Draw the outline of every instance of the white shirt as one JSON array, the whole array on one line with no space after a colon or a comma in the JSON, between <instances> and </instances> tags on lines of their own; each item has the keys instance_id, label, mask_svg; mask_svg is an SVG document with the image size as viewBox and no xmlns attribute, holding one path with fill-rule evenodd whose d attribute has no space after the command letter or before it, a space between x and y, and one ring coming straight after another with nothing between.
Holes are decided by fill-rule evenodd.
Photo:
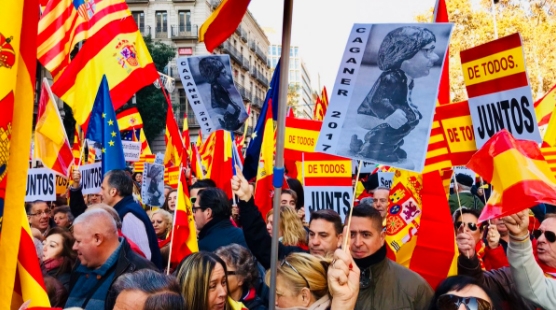
<instances>
[{"instance_id":1,"label":"white shirt","mask_svg":"<svg viewBox=\"0 0 556 310\"><path fill-rule=\"evenodd\" d=\"M141 220L131 213L127 213L122 220L122 232L124 236L128 238L137 245L140 249L145 255L147 260L151 260L151 250L149 245L149 241L145 226Z\"/></svg>"}]
</instances>

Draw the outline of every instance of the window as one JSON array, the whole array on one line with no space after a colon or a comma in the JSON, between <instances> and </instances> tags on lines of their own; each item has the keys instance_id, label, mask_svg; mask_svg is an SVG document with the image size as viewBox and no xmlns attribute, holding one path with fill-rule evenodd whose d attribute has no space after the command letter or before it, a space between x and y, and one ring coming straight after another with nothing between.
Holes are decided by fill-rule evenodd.
<instances>
[{"instance_id":1,"label":"window","mask_svg":"<svg viewBox=\"0 0 556 310\"><path fill-rule=\"evenodd\" d=\"M132 12L132 15L140 31L140 32L144 32L145 28L144 12L140 11L138 12Z\"/></svg>"},{"instance_id":2,"label":"window","mask_svg":"<svg viewBox=\"0 0 556 310\"><path fill-rule=\"evenodd\" d=\"M157 11L156 14L156 33L166 33L168 32L168 28L167 12L165 11Z\"/></svg>"},{"instance_id":3,"label":"window","mask_svg":"<svg viewBox=\"0 0 556 310\"><path fill-rule=\"evenodd\" d=\"M187 10L183 11L179 11L178 13L179 27L179 31L182 32L190 32L192 31L191 26L191 11Z\"/></svg>"},{"instance_id":4,"label":"window","mask_svg":"<svg viewBox=\"0 0 556 310\"><path fill-rule=\"evenodd\" d=\"M278 55L281 55L281 46L278 46Z\"/></svg>"}]
</instances>

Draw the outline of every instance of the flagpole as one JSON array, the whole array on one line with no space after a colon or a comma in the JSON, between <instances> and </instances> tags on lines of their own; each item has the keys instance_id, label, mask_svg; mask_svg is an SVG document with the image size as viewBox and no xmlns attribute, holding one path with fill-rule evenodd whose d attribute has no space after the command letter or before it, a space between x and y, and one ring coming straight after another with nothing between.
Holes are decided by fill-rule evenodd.
<instances>
[{"instance_id":1,"label":"flagpole","mask_svg":"<svg viewBox=\"0 0 556 310\"><path fill-rule=\"evenodd\" d=\"M277 273L278 251L279 213L281 191L284 180L284 160L285 118L287 110L287 97L289 69L289 62L292 18L293 0L284 0L283 22L282 35L281 65L280 69L278 115L276 137L276 147L275 166L273 176L273 184L275 189L273 200L273 222L271 256L271 265L270 292L277 292L276 291L276 279ZM269 297L269 303L270 309L275 309L276 299L276 295L271 293Z\"/></svg>"},{"instance_id":2,"label":"flagpole","mask_svg":"<svg viewBox=\"0 0 556 310\"><path fill-rule=\"evenodd\" d=\"M171 231L170 240L169 247L170 245L169 251L168 262L167 266L166 275L169 275L171 263L172 252L174 237L174 231L176 224L176 217L174 214L173 219L173 223ZM182 165L180 164L179 176L178 183L178 190L180 189L179 184L181 181ZM177 197L176 198L176 206L178 206L180 194L178 193ZM151 210L152 212L152 208L151 206Z\"/></svg>"}]
</instances>

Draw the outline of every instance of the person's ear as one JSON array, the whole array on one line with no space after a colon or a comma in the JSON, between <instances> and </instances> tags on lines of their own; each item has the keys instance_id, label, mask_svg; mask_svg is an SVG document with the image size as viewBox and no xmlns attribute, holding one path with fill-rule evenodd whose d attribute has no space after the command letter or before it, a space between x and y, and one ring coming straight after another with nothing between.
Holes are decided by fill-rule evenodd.
<instances>
[{"instance_id":1,"label":"person's ear","mask_svg":"<svg viewBox=\"0 0 556 310\"><path fill-rule=\"evenodd\" d=\"M109 192L112 197L116 196L117 194L117 189L115 188L110 188Z\"/></svg>"},{"instance_id":2,"label":"person's ear","mask_svg":"<svg viewBox=\"0 0 556 310\"><path fill-rule=\"evenodd\" d=\"M211 208L208 208L204 210L207 212L207 218L212 218L213 213Z\"/></svg>"},{"instance_id":3,"label":"person's ear","mask_svg":"<svg viewBox=\"0 0 556 310\"><path fill-rule=\"evenodd\" d=\"M311 294L310 289L305 287L304 289L303 287L300 293L301 293L302 300L304 307L309 307L310 303L311 305L311 300L310 296Z\"/></svg>"},{"instance_id":4,"label":"person's ear","mask_svg":"<svg viewBox=\"0 0 556 310\"><path fill-rule=\"evenodd\" d=\"M97 233L93 235L93 240L94 244L98 246L99 245L104 241L104 236L98 233Z\"/></svg>"}]
</instances>

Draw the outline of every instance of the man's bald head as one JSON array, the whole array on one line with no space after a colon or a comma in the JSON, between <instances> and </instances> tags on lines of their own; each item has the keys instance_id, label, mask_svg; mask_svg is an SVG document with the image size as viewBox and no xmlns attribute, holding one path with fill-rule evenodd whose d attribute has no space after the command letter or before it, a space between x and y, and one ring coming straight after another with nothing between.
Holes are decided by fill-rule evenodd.
<instances>
[{"instance_id":1,"label":"man's bald head","mask_svg":"<svg viewBox=\"0 0 556 310\"><path fill-rule=\"evenodd\" d=\"M119 241L117 227L115 220L108 212L100 208L95 208L87 211L75 219L73 227L74 231L75 243L73 248L77 253L82 265L90 268L95 269L103 265L111 254L119 247Z\"/></svg>"}]
</instances>

